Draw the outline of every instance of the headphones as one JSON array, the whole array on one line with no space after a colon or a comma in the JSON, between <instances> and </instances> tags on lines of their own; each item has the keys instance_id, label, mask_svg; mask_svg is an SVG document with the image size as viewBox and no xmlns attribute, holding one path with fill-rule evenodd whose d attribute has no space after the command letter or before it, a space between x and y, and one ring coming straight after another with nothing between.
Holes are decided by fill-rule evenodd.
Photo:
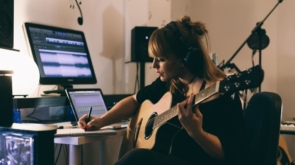
<instances>
[{"instance_id":1,"label":"headphones","mask_svg":"<svg viewBox=\"0 0 295 165\"><path fill-rule=\"evenodd\" d=\"M194 47L184 40L179 29L177 25L174 21L172 21L165 26L165 27L171 31L176 34L179 39L183 44L186 48L185 55L183 59L182 60L183 64L190 69L196 69L191 67L194 65L199 65L195 63L194 60L190 60L193 58L203 57L202 56L202 51L198 48ZM193 62L194 64L191 63Z\"/></svg>"}]
</instances>

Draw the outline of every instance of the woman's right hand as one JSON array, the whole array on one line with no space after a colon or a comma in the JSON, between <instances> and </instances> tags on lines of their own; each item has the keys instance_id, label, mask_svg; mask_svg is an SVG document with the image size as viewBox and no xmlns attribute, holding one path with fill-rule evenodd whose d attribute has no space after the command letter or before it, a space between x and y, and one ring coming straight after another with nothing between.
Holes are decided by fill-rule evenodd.
<instances>
[{"instance_id":1,"label":"woman's right hand","mask_svg":"<svg viewBox=\"0 0 295 165\"><path fill-rule=\"evenodd\" d=\"M85 130L97 130L101 128L102 127L102 123L101 118L90 117L90 121L87 123L86 124L86 120L88 116L86 113L85 115L84 115L79 119L78 124L79 127Z\"/></svg>"}]
</instances>

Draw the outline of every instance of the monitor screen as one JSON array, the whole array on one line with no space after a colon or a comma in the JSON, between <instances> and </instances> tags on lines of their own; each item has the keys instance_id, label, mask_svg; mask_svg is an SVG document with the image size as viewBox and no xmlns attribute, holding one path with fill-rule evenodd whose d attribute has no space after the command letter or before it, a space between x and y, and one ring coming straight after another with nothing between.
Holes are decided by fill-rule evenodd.
<instances>
[{"instance_id":1,"label":"monitor screen","mask_svg":"<svg viewBox=\"0 0 295 165\"><path fill-rule=\"evenodd\" d=\"M86 41L83 31L80 31L51 26L32 23L24 23L24 30L26 34L30 50L37 65L39 69L40 75L40 84L53 85L70 86L73 84L94 84L97 82Z\"/></svg>"}]
</instances>

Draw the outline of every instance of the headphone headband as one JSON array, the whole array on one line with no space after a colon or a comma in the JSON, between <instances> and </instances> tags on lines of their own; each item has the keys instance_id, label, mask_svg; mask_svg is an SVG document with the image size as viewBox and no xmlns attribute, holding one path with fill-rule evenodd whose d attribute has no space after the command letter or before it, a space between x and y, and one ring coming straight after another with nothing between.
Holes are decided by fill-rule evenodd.
<instances>
[{"instance_id":1,"label":"headphone headband","mask_svg":"<svg viewBox=\"0 0 295 165\"><path fill-rule=\"evenodd\" d=\"M195 47L194 47L184 40L182 35L176 23L177 22L172 21L165 26L165 27L171 31L175 34L176 34L180 41L186 46L187 50L185 55L183 59L184 64L188 66L187 64L189 61L190 56L192 52L196 52L201 50L199 49Z\"/></svg>"},{"instance_id":2,"label":"headphone headband","mask_svg":"<svg viewBox=\"0 0 295 165\"><path fill-rule=\"evenodd\" d=\"M175 21L172 21L165 26L165 27L171 31L176 34L180 41L189 49L193 49L194 47L184 40L184 39Z\"/></svg>"}]
</instances>

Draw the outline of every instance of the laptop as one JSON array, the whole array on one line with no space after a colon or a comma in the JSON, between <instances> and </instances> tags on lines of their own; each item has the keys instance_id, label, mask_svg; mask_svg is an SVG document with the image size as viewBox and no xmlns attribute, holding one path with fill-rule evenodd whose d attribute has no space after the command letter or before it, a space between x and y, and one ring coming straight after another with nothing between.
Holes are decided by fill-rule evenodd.
<instances>
[{"instance_id":1,"label":"laptop","mask_svg":"<svg viewBox=\"0 0 295 165\"><path fill-rule=\"evenodd\" d=\"M76 88L72 88L68 89L65 89L65 92L68 99L74 115L75 117L76 123L73 124L77 124L78 120L84 115L89 113L90 108L92 108L92 111L91 116L95 117L99 117L105 114L108 110L105 102L103 93L101 89L99 88L80 88L74 89ZM117 129L127 127L127 122L125 121L126 122L122 122L116 123L111 125L111 128Z\"/></svg>"}]
</instances>

